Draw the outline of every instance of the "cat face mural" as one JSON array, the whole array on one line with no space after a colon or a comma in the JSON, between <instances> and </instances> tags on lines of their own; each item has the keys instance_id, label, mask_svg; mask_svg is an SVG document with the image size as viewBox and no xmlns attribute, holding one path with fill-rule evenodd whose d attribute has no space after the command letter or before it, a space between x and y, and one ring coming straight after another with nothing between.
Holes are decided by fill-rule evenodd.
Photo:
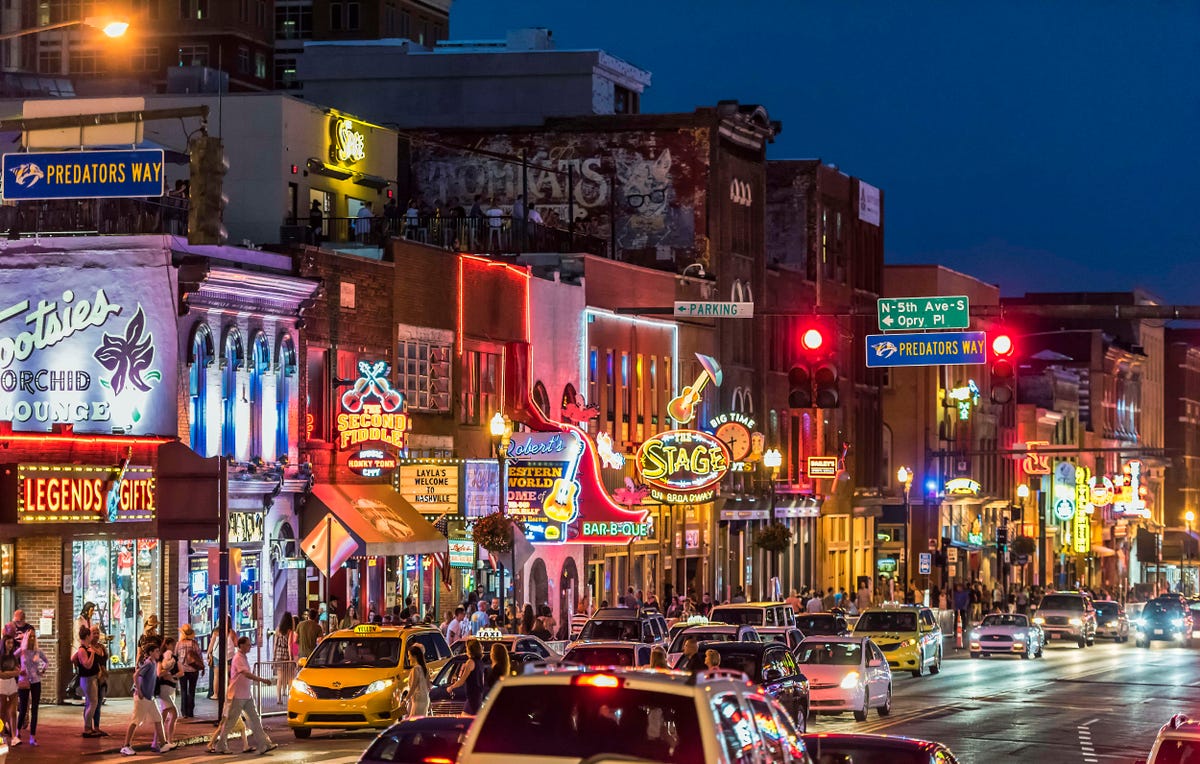
<instances>
[{"instance_id":1,"label":"cat face mural","mask_svg":"<svg viewBox=\"0 0 1200 764\"><path fill-rule=\"evenodd\" d=\"M618 191L618 215L617 234L618 246L627 249L638 249L668 247L687 247L693 243L694 229L691 209L682 207L676 203L672 170L672 158L670 149L663 149L657 157L646 158L621 152L615 156Z\"/></svg>"}]
</instances>

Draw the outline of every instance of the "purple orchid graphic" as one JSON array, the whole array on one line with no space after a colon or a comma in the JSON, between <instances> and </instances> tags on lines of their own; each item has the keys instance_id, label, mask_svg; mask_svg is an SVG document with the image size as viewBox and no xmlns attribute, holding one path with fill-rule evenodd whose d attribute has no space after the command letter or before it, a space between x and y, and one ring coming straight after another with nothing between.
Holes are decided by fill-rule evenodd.
<instances>
[{"instance_id":1,"label":"purple orchid graphic","mask_svg":"<svg viewBox=\"0 0 1200 764\"><path fill-rule=\"evenodd\" d=\"M148 369L155 358L151 335L144 334L145 316L140 306L127 325L123 336L104 334L102 344L94 354L94 358L107 369L113 372L111 380L101 382L111 388L115 394L120 394L127 383L144 393L152 389L143 377L156 381L161 378L161 373Z\"/></svg>"}]
</instances>

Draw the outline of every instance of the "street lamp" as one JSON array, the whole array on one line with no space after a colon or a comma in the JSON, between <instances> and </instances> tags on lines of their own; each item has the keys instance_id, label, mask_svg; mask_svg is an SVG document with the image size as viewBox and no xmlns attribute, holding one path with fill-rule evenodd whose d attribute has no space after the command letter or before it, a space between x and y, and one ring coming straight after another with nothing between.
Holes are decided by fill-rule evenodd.
<instances>
[{"instance_id":1,"label":"street lamp","mask_svg":"<svg viewBox=\"0 0 1200 764\"><path fill-rule=\"evenodd\" d=\"M773 448L764 452L762 456L763 465L770 470L769 487L769 519L774 522L775 500L775 487L778 471L782 463L782 455L779 449ZM770 553L767 553L767 560L773 563L771 559ZM766 584L770 587L770 575ZM782 573L782 563L780 566Z\"/></svg>"},{"instance_id":2,"label":"street lamp","mask_svg":"<svg viewBox=\"0 0 1200 764\"><path fill-rule=\"evenodd\" d=\"M25 36L81 25L93 27L100 30L107 36L111 38L122 37L130 27L128 22L113 17L93 16L82 19L67 21L0 34L0 41L14 39Z\"/></svg>"},{"instance_id":3,"label":"street lamp","mask_svg":"<svg viewBox=\"0 0 1200 764\"><path fill-rule=\"evenodd\" d=\"M1030 490L1027 484L1021 483L1017 488L1017 497L1023 500L1028 498L1030 494Z\"/></svg>"},{"instance_id":4,"label":"street lamp","mask_svg":"<svg viewBox=\"0 0 1200 764\"><path fill-rule=\"evenodd\" d=\"M492 437L493 455L497 458L498 472L498 511L504 515L506 508L505 456L507 449L507 441L510 436L510 423L502 413L497 411L490 420L489 429ZM505 604L505 571L503 563L497 559L497 568L499 576L499 604L498 625L503 629L506 615ZM515 581L515 538L512 549L512 567Z\"/></svg>"},{"instance_id":5,"label":"street lamp","mask_svg":"<svg viewBox=\"0 0 1200 764\"><path fill-rule=\"evenodd\" d=\"M1184 561L1185 557L1190 561L1190 547L1192 523L1195 521L1195 513L1191 510L1187 510L1184 515L1186 526L1186 532L1181 553L1181 563L1180 588L1182 592L1187 566Z\"/></svg>"},{"instance_id":6,"label":"street lamp","mask_svg":"<svg viewBox=\"0 0 1200 764\"><path fill-rule=\"evenodd\" d=\"M900 466L896 473L897 481L904 489L904 513L906 532L908 536L906 543L908 547L908 560L905 565L906 577L905 585L910 587L914 585L914 578L911 572L911 564L912 558L921 552L912 544L912 524L910 514L911 510L910 499L910 492L915 472L906 466Z\"/></svg>"}]
</instances>

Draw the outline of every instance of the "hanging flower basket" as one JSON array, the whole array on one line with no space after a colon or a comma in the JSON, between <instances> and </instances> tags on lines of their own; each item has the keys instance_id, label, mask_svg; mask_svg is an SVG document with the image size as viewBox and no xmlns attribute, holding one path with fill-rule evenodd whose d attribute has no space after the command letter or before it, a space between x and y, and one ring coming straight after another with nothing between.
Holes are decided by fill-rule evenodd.
<instances>
[{"instance_id":1,"label":"hanging flower basket","mask_svg":"<svg viewBox=\"0 0 1200 764\"><path fill-rule=\"evenodd\" d=\"M1032 537L1024 536L1017 536L1012 540L1011 549L1012 553L1018 555L1033 555L1036 550L1036 542Z\"/></svg>"},{"instance_id":2,"label":"hanging flower basket","mask_svg":"<svg viewBox=\"0 0 1200 764\"><path fill-rule=\"evenodd\" d=\"M782 523L772 522L761 530L755 535L754 542L757 547L765 551L773 553L779 553L785 550L790 543L793 535L790 529Z\"/></svg>"},{"instance_id":3,"label":"hanging flower basket","mask_svg":"<svg viewBox=\"0 0 1200 764\"><path fill-rule=\"evenodd\" d=\"M513 550L513 523L512 518L498 511L482 518L475 523L472 529L472 533L474 540L491 554L504 554Z\"/></svg>"}]
</instances>

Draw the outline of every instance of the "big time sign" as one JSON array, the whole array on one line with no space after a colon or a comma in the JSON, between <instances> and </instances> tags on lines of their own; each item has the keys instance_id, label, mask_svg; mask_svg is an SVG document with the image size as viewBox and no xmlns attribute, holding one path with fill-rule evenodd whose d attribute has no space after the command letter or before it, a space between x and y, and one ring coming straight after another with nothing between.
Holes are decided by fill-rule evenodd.
<instances>
[{"instance_id":1,"label":"big time sign","mask_svg":"<svg viewBox=\"0 0 1200 764\"><path fill-rule=\"evenodd\" d=\"M340 396L342 411L337 417L338 443L340 449L371 442L383 442L404 453L407 447L407 434L411 427L404 395L392 388L389 379L391 366L383 361L372 362L360 361L357 366L360 375L351 388Z\"/></svg>"},{"instance_id":2,"label":"big time sign","mask_svg":"<svg viewBox=\"0 0 1200 764\"><path fill-rule=\"evenodd\" d=\"M708 501L715 495L714 486L722 480L730 469L730 455L724 443L708 433L692 430L669 430L653 436L642 445L637 454L637 465L643 481L650 486L652 498L668 503L684 503Z\"/></svg>"}]
</instances>

